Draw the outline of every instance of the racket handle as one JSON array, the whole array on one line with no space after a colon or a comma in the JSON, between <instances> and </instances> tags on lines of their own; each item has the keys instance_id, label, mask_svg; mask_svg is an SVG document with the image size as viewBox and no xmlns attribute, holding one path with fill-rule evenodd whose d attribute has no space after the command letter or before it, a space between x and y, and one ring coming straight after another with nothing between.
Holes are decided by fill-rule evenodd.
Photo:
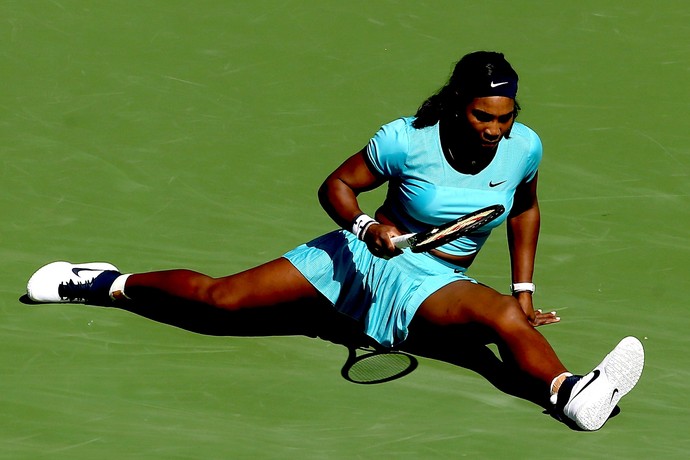
<instances>
[{"instance_id":1,"label":"racket handle","mask_svg":"<svg viewBox=\"0 0 690 460\"><path fill-rule=\"evenodd\" d=\"M416 234L411 233L409 234L402 235L400 236L392 237L391 240L395 245L396 247L400 249L404 249L410 247L410 238L414 236Z\"/></svg>"}]
</instances>

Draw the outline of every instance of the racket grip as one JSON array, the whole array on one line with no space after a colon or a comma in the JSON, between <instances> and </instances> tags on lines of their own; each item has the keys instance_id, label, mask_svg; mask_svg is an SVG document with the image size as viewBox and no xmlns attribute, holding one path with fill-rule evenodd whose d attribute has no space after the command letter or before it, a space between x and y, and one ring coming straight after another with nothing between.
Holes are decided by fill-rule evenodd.
<instances>
[{"instance_id":1,"label":"racket grip","mask_svg":"<svg viewBox=\"0 0 690 460\"><path fill-rule=\"evenodd\" d=\"M409 234L402 235L400 236L392 237L391 240L395 245L396 247L400 249L404 249L410 247L411 244L410 240L415 234L411 233Z\"/></svg>"}]
</instances>

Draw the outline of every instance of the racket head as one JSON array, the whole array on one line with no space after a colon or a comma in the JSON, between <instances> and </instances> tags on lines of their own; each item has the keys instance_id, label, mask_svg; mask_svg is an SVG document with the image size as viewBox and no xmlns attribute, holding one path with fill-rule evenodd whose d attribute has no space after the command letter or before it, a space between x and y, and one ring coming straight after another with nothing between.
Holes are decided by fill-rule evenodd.
<instances>
[{"instance_id":1,"label":"racket head","mask_svg":"<svg viewBox=\"0 0 690 460\"><path fill-rule=\"evenodd\" d=\"M404 377L414 371L418 365L418 360L412 355L403 352L391 350L366 350L358 356L356 349L350 347L348 359L340 372L343 378L353 383L366 385L371 384L378 384L387 382Z\"/></svg>"},{"instance_id":2,"label":"racket head","mask_svg":"<svg viewBox=\"0 0 690 460\"><path fill-rule=\"evenodd\" d=\"M443 245L475 230L487 224L502 215L505 211L504 205L496 204L478 210L463 216L455 220L416 234L406 240L411 251L416 253L428 251Z\"/></svg>"}]
</instances>

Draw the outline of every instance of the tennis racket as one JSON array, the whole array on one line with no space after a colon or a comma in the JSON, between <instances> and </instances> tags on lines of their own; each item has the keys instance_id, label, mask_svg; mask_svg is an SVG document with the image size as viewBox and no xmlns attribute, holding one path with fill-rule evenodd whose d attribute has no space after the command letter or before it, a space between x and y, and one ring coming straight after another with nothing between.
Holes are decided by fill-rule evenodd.
<instances>
[{"instance_id":1,"label":"tennis racket","mask_svg":"<svg viewBox=\"0 0 690 460\"><path fill-rule=\"evenodd\" d=\"M416 253L428 251L454 240L479 228L494 220L505 212L504 206L496 204L481 209L468 214L455 220L419 233L412 233L391 238L391 240L399 249L410 248L411 251Z\"/></svg>"},{"instance_id":2,"label":"tennis racket","mask_svg":"<svg viewBox=\"0 0 690 460\"><path fill-rule=\"evenodd\" d=\"M418 365L417 359L413 356L403 352L390 350L385 351L366 348L351 348L349 350L349 355L347 360L341 371L341 375L348 381L359 384L375 384L387 382L406 376L415 370ZM358 350L363 352L364 353L358 354Z\"/></svg>"}]
</instances>

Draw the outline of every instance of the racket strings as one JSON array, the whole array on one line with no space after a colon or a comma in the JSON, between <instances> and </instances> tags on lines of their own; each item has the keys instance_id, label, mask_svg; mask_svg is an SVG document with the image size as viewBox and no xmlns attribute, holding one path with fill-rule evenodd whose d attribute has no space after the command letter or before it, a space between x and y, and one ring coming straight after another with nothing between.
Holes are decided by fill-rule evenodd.
<instances>
[{"instance_id":1,"label":"racket strings","mask_svg":"<svg viewBox=\"0 0 690 460\"><path fill-rule=\"evenodd\" d=\"M417 244L420 246L437 240L467 228L491 215L496 211L493 210L489 210L471 217L466 220L463 220L445 229L441 229Z\"/></svg>"}]
</instances>

